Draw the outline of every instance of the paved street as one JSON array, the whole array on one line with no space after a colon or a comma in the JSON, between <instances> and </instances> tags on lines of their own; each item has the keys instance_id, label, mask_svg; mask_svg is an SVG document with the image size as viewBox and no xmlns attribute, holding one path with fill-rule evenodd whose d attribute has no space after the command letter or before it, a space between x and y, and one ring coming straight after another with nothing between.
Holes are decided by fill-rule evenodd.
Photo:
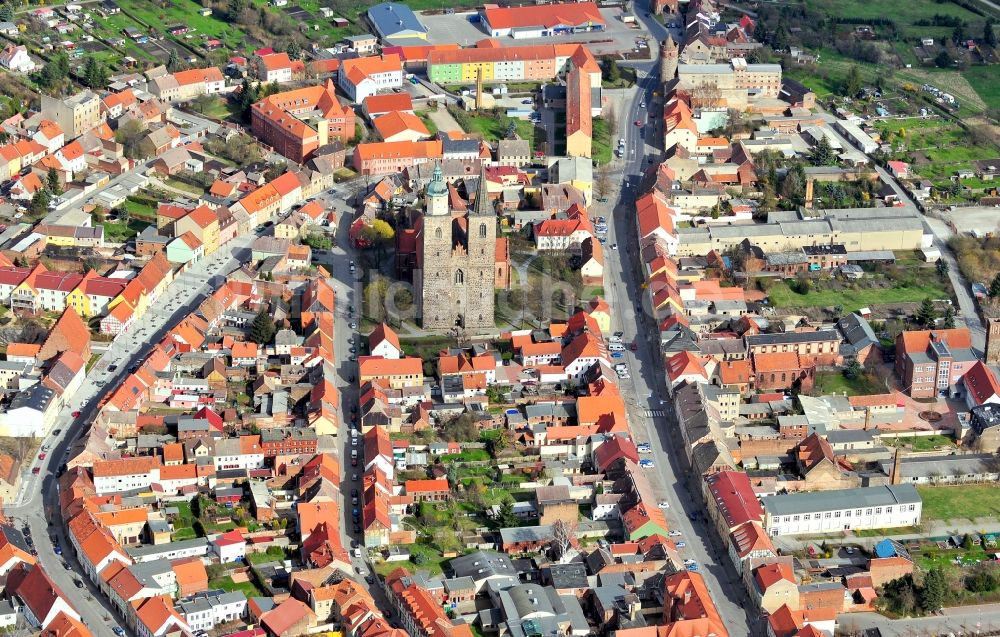
<instances>
[{"instance_id":1,"label":"paved street","mask_svg":"<svg viewBox=\"0 0 1000 637\"><path fill-rule=\"evenodd\" d=\"M174 323L192 311L208 293L221 283L219 277L235 269L248 256L247 248L254 236L239 237L225 246L215 255L197 264L176 278L137 325L126 334L120 335L92 369L71 403L58 415L55 427L59 434L47 436L43 444L49 448L44 459L37 457L25 462L18 498L5 507L6 516L15 519L19 528L27 524L35 543L39 562L77 610L95 635L110 636L112 627L119 626L105 597L89 586L77 588L75 579L83 580L83 571L75 559L65 536L58 504L57 476L70 447L96 413L98 403L105 392L112 390L128 372L130 365L144 357ZM48 538L53 533L64 556L57 555L55 546ZM72 410L81 410L78 420L71 417ZM37 467L40 473L34 476L31 470Z\"/></svg>"},{"instance_id":2,"label":"paved street","mask_svg":"<svg viewBox=\"0 0 1000 637\"><path fill-rule=\"evenodd\" d=\"M638 442L648 441L652 445L655 468L647 471L658 500L666 500L671 506L666 512L670 528L681 532L686 546L680 551L683 557L695 560L730 634L734 637L758 633L759 625L752 629L745 608L752 607L725 551L701 515L703 508L698 479L690 475L684 449L664 385L664 370L653 319L637 307L642 303L641 274L635 224L635 202L638 184L648 154L659 151L659 129L654 118L640 129L633 122L647 120L646 110L640 106L643 100L652 108L653 92L660 89L657 65L650 63L638 65L640 89L627 110L618 116L620 132L615 137L626 137L626 148L622 161L614 164L622 173L620 197L610 220L606 249L605 293L612 308L613 330L624 332L623 342L637 342L637 352L625 352L632 378L620 382L627 405L632 432ZM666 29L654 19L644 18L646 29L658 41L665 37ZM663 413L662 417L647 417L650 412Z\"/></svg>"}]
</instances>

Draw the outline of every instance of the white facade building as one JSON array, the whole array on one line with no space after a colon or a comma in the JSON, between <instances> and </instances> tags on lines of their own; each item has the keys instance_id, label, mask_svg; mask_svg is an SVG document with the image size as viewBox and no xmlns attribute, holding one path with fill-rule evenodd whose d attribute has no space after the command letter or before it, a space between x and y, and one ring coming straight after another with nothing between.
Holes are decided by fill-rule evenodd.
<instances>
[{"instance_id":1,"label":"white facade building","mask_svg":"<svg viewBox=\"0 0 1000 637\"><path fill-rule=\"evenodd\" d=\"M241 618L246 614L247 599L243 592L238 591L219 594L200 593L179 603L178 607L180 613L192 630L212 630L216 625L236 620Z\"/></svg>"},{"instance_id":2,"label":"white facade building","mask_svg":"<svg viewBox=\"0 0 1000 637\"><path fill-rule=\"evenodd\" d=\"M762 502L765 512L765 529L771 537L790 535L841 532L847 530L879 529L919 525L921 518L922 500L913 485L905 484L829 491L796 493L763 497Z\"/></svg>"}]
</instances>

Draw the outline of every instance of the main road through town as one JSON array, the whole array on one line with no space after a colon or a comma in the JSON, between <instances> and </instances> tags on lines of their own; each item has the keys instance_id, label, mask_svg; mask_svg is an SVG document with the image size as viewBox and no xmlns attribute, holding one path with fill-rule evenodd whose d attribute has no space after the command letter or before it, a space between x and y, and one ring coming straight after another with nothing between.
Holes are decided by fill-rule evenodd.
<instances>
[{"instance_id":1,"label":"main road through town","mask_svg":"<svg viewBox=\"0 0 1000 637\"><path fill-rule=\"evenodd\" d=\"M225 282L225 276L249 259L249 244L264 231L252 235L239 237L224 245L217 253L194 264L175 278L152 304L146 314L126 332L117 336L100 358L90 369L83 383L68 405L58 414L53 430L43 439L41 451L31 458L22 459L22 473L17 497L4 505L5 517L20 529L27 527L38 555L38 560L96 637L111 637L113 628L119 627L128 630L123 618L116 614L105 596L96 589L87 578L68 541L59 506L58 479L60 468L68 459L70 449L96 416L101 399L121 382L134 364L140 362L176 323L196 309L204 299ZM78 410L81 414L74 419L71 413Z\"/></svg>"},{"instance_id":2,"label":"main road through town","mask_svg":"<svg viewBox=\"0 0 1000 637\"><path fill-rule=\"evenodd\" d=\"M605 293L612 308L613 331L622 331L624 343L636 342L637 350L625 352L631 378L621 380L621 388L626 401L631 428L637 442L650 442L652 454L644 455L655 463L646 472L658 500L669 504L666 513L670 529L682 533L673 540L685 543L679 550L683 558L696 561L730 636L763 635L762 624L725 549L715 535L704 514L700 477L692 474L665 385L665 367L659 346L656 322L643 299L642 276L636 228L636 201L643 172L655 163L662 147L662 130L657 102L663 103L656 47L651 61L636 64L638 89L626 113L620 114L618 135L627 141L621 159L614 163L620 183L611 217L606 245ZM645 28L658 43L666 37L668 30L652 16L640 15Z\"/></svg>"}]
</instances>

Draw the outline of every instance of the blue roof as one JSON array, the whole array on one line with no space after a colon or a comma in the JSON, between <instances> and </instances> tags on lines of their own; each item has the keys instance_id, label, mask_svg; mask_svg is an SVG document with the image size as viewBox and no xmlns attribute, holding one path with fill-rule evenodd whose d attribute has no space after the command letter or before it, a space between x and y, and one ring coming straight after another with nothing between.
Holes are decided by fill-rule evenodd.
<instances>
[{"instance_id":1,"label":"blue roof","mask_svg":"<svg viewBox=\"0 0 1000 637\"><path fill-rule=\"evenodd\" d=\"M403 4L391 2L386 2L371 7L368 11L368 17L375 28L383 38L393 37L399 34L410 34L417 33L426 34L427 30L410 8Z\"/></svg>"},{"instance_id":2,"label":"blue roof","mask_svg":"<svg viewBox=\"0 0 1000 637\"><path fill-rule=\"evenodd\" d=\"M886 538L882 540L874 546L874 554L879 558L902 557L910 560L909 555L905 548L898 541Z\"/></svg>"}]
</instances>

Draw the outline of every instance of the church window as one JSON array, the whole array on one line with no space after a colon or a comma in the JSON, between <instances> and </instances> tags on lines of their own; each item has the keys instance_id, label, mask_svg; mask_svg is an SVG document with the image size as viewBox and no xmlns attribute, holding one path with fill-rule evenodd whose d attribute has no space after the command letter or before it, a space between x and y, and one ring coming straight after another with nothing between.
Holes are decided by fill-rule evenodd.
<instances>
[{"instance_id":1,"label":"church window","mask_svg":"<svg viewBox=\"0 0 1000 637\"><path fill-rule=\"evenodd\" d=\"M455 284L463 284L464 282L464 274L462 270L456 270L454 280Z\"/></svg>"},{"instance_id":2,"label":"church window","mask_svg":"<svg viewBox=\"0 0 1000 637\"><path fill-rule=\"evenodd\" d=\"M479 229L479 235L482 239L487 237L487 227L485 223L481 223Z\"/></svg>"},{"instance_id":3,"label":"church window","mask_svg":"<svg viewBox=\"0 0 1000 637\"><path fill-rule=\"evenodd\" d=\"M438 239L442 239L443 237L443 232L441 228L440 227L435 229L435 238Z\"/></svg>"}]
</instances>

